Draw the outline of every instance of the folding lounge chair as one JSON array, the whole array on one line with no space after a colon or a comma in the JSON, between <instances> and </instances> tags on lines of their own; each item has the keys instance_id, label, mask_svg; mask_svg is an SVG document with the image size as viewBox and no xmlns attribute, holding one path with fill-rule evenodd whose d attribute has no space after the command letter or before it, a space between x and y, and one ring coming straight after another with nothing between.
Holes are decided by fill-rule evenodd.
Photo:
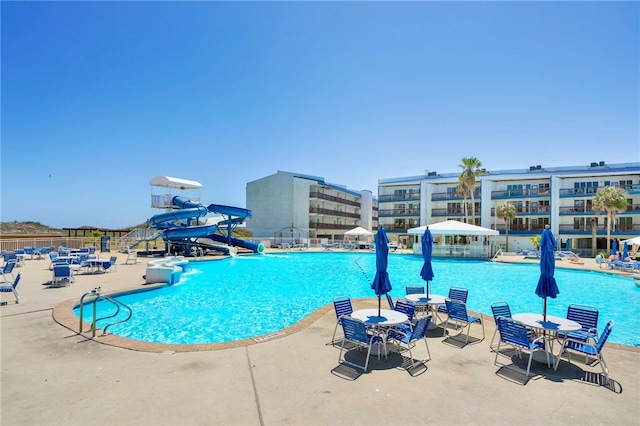
<instances>
[{"instance_id":1,"label":"folding lounge chair","mask_svg":"<svg viewBox=\"0 0 640 426\"><path fill-rule=\"evenodd\" d=\"M586 356L586 363L588 363L590 357L595 357L599 362L606 379L608 382L609 376L609 371L602 355L602 350L614 326L614 321L609 321L597 340L591 340L586 342L568 337L564 339L561 349L554 366L554 370L556 371L562 355L565 351L569 356L569 362L571 362L571 352L568 352L569 350L583 354Z\"/></svg>"},{"instance_id":2,"label":"folding lounge chair","mask_svg":"<svg viewBox=\"0 0 640 426\"><path fill-rule=\"evenodd\" d=\"M116 271L117 269L117 256L111 256L110 259L110 266L108 269L111 271Z\"/></svg>"},{"instance_id":3,"label":"folding lounge chair","mask_svg":"<svg viewBox=\"0 0 640 426\"><path fill-rule=\"evenodd\" d=\"M539 351L546 351L547 357L547 362L550 367L550 359L549 354L545 349L544 340L544 336L537 337L532 339L529 335L527 327L523 324L510 318L500 316L496 318L496 323L500 338L499 339L496 351L496 356L494 360L494 365L501 365L497 362L500 351L500 347L502 343L511 345L516 351L521 359L521 351L525 350L529 351L529 358L526 372L526 376L529 377L530 367L534 352Z\"/></svg>"},{"instance_id":4,"label":"folding lounge chair","mask_svg":"<svg viewBox=\"0 0 640 426\"><path fill-rule=\"evenodd\" d=\"M10 282L15 279L13 272L17 264L17 259L13 259L8 261L7 262L0 270L0 272L2 276L2 282ZM11 278L8 277L8 275L11 275Z\"/></svg>"},{"instance_id":5,"label":"folding lounge chair","mask_svg":"<svg viewBox=\"0 0 640 426\"><path fill-rule=\"evenodd\" d=\"M12 284L7 284L3 283L0 287L0 292L12 292L14 296L16 301L15 303L18 304L20 298L16 288L21 278L22 272L19 272L17 276L15 278Z\"/></svg>"}]
</instances>

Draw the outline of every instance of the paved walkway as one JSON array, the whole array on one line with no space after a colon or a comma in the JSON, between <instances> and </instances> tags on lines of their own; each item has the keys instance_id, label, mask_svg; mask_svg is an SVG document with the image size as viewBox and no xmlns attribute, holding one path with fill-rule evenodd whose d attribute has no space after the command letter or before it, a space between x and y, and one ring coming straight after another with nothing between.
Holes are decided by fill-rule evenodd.
<instances>
[{"instance_id":1,"label":"paved walkway","mask_svg":"<svg viewBox=\"0 0 640 426\"><path fill-rule=\"evenodd\" d=\"M412 374L402 367L404 360L396 354L381 362L373 358L367 375L337 364L339 350L329 344L336 320L329 306L316 313L306 328L256 344L197 352L141 352L93 342L52 320L53 307L102 285L104 292L143 287L146 259L136 265L125 265L122 253L117 272L78 276L72 286L52 289L45 285L51 276L47 260L28 260L22 269L25 278L20 284L21 304L12 304L10 294L2 293L2 300L10 303L1 307L1 425L214 425L443 424L500 425L575 424L637 425L640 418L640 351L608 344L604 352L611 374L610 383L603 383L599 367L563 361L556 372L536 363L532 368L533 378L523 385L523 375L493 365L494 353L488 348L494 328L491 318L486 318L486 340L462 348L445 342L440 330L432 331L428 339L432 360ZM527 367L524 359L501 357L501 361ZM375 307L375 299L357 300L357 307ZM422 345L414 353L416 358L427 354ZM471 336L481 336L480 329L474 326Z\"/></svg>"}]
</instances>

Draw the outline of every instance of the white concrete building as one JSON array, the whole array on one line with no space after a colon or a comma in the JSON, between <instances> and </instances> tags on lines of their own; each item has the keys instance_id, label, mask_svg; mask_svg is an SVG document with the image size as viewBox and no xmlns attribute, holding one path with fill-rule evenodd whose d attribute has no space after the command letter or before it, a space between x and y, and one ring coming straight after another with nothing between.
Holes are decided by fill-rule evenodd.
<instances>
[{"instance_id":1,"label":"white concrete building","mask_svg":"<svg viewBox=\"0 0 640 426\"><path fill-rule=\"evenodd\" d=\"M344 186L325 182L325 178L284 171L279 171L272 175L247 183L246 190L246 206L252 213L252 218L247 220L247 229L253 232L255 238L275 238L282 237L282 233L291 233L291 239L300 240L307 238L331 241L344 239L344 232L359 226L374 232L377 230L377 201L370 190L353 191Z\"/></svg>"},{"instance_id":2,"label":"white concrete building","mask_svg":"<svg viewBox=\"0 0 640 426\"><path fill-rule=\"evenodd\" d=\"M538 165L519 170L489 171L487 175L480 177L475 193L475 225L496 229L503 235L497 239L504 246L505 222L495 216L495 207L505 201L515 205L518 215L509 225L509 250L533 248L529 238L540 234L545 225L549 224L557 240L565 245L567 240L571 239L571 249L586 255L593 255L592 238L595 229L597 251L606 247L606 218L604 213L598 214L590 209L597 190L606 186L616 186L626 189L628 196L628 207L626 211L618 213L611 234L612 238L624 240L640 234L640 163L608 164L599 162L584 166L544 167ZM378 188L379 224L384 227L390 237L409 245L416 240L406 232L411 228L452 219L464 221L464 200L456 194L459 172L442 174L428 171L426 175L380 179ZM472 215L469 206L468 219L471 224Z\"/></svg>"}]
</instances>

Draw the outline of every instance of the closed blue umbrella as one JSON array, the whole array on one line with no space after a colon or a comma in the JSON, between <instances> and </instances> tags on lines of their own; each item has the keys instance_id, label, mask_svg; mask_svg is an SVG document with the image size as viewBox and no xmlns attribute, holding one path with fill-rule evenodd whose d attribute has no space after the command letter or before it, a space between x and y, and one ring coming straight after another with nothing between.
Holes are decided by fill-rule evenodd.
<instances>
[{"instance_id":1,"label":"closed blue umbrella","mask_svg":"<svg viewBox=\"0 0 640 426\"><path fill-rule=\"evenodd\" d=\"M545 229L542 234L540 245L540 267L541 273L535 293L540 297L544 299L543 308L543 318L546 322L547 304L547 297L555 298L559 292L556 281L554 277L555 267L554 247L556 246L556 241L549 229Z\"/></svg>"},{"instance_id":2,"label":"closed blue umbrella","mask_svg":"<svg viewBox=\"0 0 640 426\"><path fill-rule=\"evenodd\" d=\"M623 249L622 260L623 260L629 257L628 250L628 243L626 242L625 241L623 245Z\"/></svg>"},{"instance_id":3,"label":"closed blue umbrella","mask_svg":"<svg viewBox=\"0 0 640 426\"><path fill-rule=\"evenodd\" d=\"M429 281L433 280L434 275L431 262L432 254L433 237L428 227L426 227L425 231L421 239L421 244L424 263L422 267L420 275L426 282L426 294L428 299L429 291Z\"/></svg>"},{"instance_id":4,"label":"closed blue umbrella","mask_svg":"<svg viewBox=\"0 0 640 426\"><path fill-rule=\"evenodd\" d=\"M387 271L388 262L389 240L384 229L385 228L380 228L377 232L374 240L376 249L376 274L372 283L371 286L378 298L378 315L380 316L381 295L387 293L392 290Z\"/></svg>"},{"instance_id":5,"label":"closed blue umbrella","mask_svg":"<svg viewBox=\"0 0 640 426\"><path fill-rule=\"evenodd\" d=\"M612 243L611 255L614 255L614 257L617 253L617 241L615 240L613 240Z\"/></svg>"}]
</instances>

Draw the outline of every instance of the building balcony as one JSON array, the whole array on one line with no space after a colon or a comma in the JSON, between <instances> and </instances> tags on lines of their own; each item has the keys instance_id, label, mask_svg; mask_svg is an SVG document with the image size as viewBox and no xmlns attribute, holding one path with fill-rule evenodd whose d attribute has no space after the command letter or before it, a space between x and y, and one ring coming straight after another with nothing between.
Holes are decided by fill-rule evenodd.
<instances>
[{"instance_id":1,"label":"building balcony","mask_svg":"<svg viewBox=\"0 0 640 426\"><path fill-rule=\"evenodd\" d=\"M413 208L411 209L405 208L401 209L387 209L379 210L379 216L419 216L420 212L419 213L419 208Z\"/></svg>"},{"instance_id":2,"label":"building balcony","mask_svg":"<svg viewBox=\"0 0 640 426\"><path fill-rule=\"evenodd\" d=\"M393 194L383 195L379 195L378 202L400 201L409 200L420 200L420 192L412 192L414 193Z\"/></svg>"},{"instance_id":3,"label":"building balcony","mask_svg":"<svg viewBox=\"0 0 640 426\"><path fill-rule=\"evenodd\" d=\"M511 224L509 227L509 233L520 234L536 234L540 233L544 230L545 224ZM505 234L505 224L493 224L490 228L498 231L502 234Z\"/></svg>"},{"instance_id":4,"label":"building balcony","mask_svg":"<svg viewBox=\"0 0 640 426\"><path fill-rule=\"evenodd\" d=\"M525 188L523 189L497 190L491 192L491 200L500 199L529 198L550 198L550 193L548 190L540 191L539 188Z\"/></svg>"},{"instance_id":5,"label":"building balcony","mask_svg":"<svg viewBox=\"0 0 640 426\"><path fill-rule=\"evenodd\" d=\"M530 208L524 207L516 207L516 213L519 215L543 215L547 216L550 211L550 206L539 206ZM495 208L491 208L491 216L495 216Z\"/></svg>"},{"instance_id":6,"label":"building balcony","mask_svg":"<svg viewBox=\"0 0 640 426\"><path fill-rule=\"evenodd\" d=\"M561 233L570 234L577 234L592 235L592 225L588 224L562 224L558 227ZM636 233L640 232L640 224L618 224L610 231L612 235L619 235L623 234ZM596 225L596 236L606 236L606 225L602 224Z\"/></svg>"},{"instance_id":7,"label":"building balcony","mask_svg":"<svg viewBox=\"0 0 640 426\"><path fill-rule=\"evenodd\" d=\"M315 222L309 221L309 229L318 231L323 230L333 230L331 231L339 230L343 230L345 231L350 230L359 225L338 224L322 222Z\"/></svg>"},{"instance_id":8,"label":"building balcony","mask_svg":"<svg viewBox=\"0 0 640 426\"><path fill-rule=\"evenodd\" d=\"M436 209L432 209L432 217L441 216L464 216L465 213L463 208L440 208ZM475 215L480 215L480 209L476 207L475 211ZM467 213L469 215L474 214L469 210Z\"/></svg>"},{"instance_id":9,"label":"building balcony","mask_svg":"<svg viewBox=\"0 0 640 426\"><path fill-rule=\"evenodd\" d=\"M310 199L318 199L330 201L340 204L354 206L360 208L362 203L346 199L325 194L321 192L315 192L313 191L309 193Z\"/></svg>"},{"instance_id":10,"label":"building balcony","mask_svg":"<svg viewBox=\"0 0 640 426\"><path fill-rule=\"evenodd\" d=\"M361 215L358 213L351 213L343 211L339 211L331 209L318 208L314 207L309 207L309 214L325 215L330 216L341 217L357 219L361 219Z\"/></svg>"},{"instance_id":11,"label":"building balcony","mask_svg":"<svg viewBox=\"0 0 640 426\"><path fill-rule=\"evenodd\" d=\"M431 199L432 201L453 200L463 200L464 198L459 196L456 192L442 192L440 193L433 193ZM474 199L479 199L481 195L481 188L479 187L474 190Z\"/></svg>"},{"instance_id":12,"label":"building balcony","mask_svg":"<svg viewBox=\"0 0 640 426\"><path fill-rule=\"evenodd\" d=\"M567 188L559 190L559 198L576 197L591 197L595 196L598 191L604 188L604 186L600 187L595 187L573 188ZM640 185L626 185L622 186L617 186L623 189L629 194L640 194Z\"/></svg>"},{"instance_id":13,"label":"building balcony","mask_svg":"<svg viewBox=\"0 0 640 426\"><path fill-rule=\"evenodd\" d=\"M559 207L559 215L564 216L592 216L596 213L589 207L580 208L572 207ZM624 212L618 212L618 214L640 214L640 204L630 204Z\"/></svg>"}]
</instances>

